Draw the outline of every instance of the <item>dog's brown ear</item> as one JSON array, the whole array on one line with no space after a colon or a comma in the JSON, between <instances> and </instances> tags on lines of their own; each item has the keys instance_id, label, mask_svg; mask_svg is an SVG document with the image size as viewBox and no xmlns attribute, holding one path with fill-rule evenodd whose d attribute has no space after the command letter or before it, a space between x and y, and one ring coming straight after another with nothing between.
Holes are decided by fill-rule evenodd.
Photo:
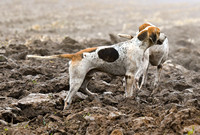
<instances>
[{"instance_id":1,"label":"dog's brown ear","mask_svg":"<svg viewBox=\"0 0 200 135\"><path fill-rule=\"evenodd\" d=\"M148 23L145 23L140 26L139 27L139 32L145 29L146 27L151 26L152 26L152 25Z\"/></svg>"},{"instance_id":2,"label":"dog's brown ear","mask_svg":"<svg viewBox=\"0 0 200 135\"><path fill-rule=\"evenodd\" d=\"M154 44L156 44L157 40L159 39L160 33L160 29L157 27L149 27L148 30L149 37L150 41Z\"/></svg>"},{"instance_id":3,"label":"dog's brown ear","mask_svg":"<svg viewBox=\"0 0 200 135\"><path fill-rule=\"evenodd\" d=\"M141 41L145 40L148 36L148 30L143 30L145 31L141 31L138 35L138 39Z\"/></svg>"}]
</instances>

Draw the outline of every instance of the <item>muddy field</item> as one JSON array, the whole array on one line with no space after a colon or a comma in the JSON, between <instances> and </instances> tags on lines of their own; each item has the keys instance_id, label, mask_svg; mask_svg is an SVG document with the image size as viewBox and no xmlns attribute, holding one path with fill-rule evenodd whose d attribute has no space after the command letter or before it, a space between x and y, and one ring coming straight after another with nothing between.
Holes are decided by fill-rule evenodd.
<instances>
[{"instance_id":1,"label":"muddy field","mask_svg":"<svg viewBox=\"0 0 200 135\"><path fill-rule=\"evenodd\" d=\"M45 134L54 135L71 135L75 134L80 135L145 135L157 135L200 134L200 40L199 36L200 30L200 3L194 0L189 2L176 0L175 1L161 2L156 0L149 2L142 0L142 4L132 0L123 1L101 0L91 1L87 0L83 1L79 0L46 0L42 1L38 0L9 0L7 1L0 1L0 134L17 135ZM88 47L94 47L104 45L109 45L124 41L124 39L117 37L117 33L126 33L134 35L140 25L146 21L148 21L160 27L162 31L168 36L170 48L169 60L164 64L160 86L156 89L152 87L154 79L155 67L150 67L147 84L138 93L136 98L124 98L124 89L122 77L112 76L105 73L95 73L93 78L90 82L88 88L93 92L99 93L98 99L93 99L84 94L80 90L75 97L71 106L67 111L63 111L64 98L69 90L68 59L42 60L26 59L26 54L48 55L66 53L73 53Z\"/></svg>"}]
</instances>

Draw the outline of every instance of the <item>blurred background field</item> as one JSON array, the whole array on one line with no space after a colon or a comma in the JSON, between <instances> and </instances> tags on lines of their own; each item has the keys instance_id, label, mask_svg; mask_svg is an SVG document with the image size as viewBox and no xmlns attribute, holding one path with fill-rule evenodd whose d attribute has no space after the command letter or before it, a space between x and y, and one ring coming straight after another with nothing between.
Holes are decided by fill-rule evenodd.
<instances>
[{"instance_id":1,"label":"blurred background field","mask_svg":"<svg viewBox=\"0 0 200 135\"><path fill-rule=\"evenodd\" d=\"M57 40L63 36L68 35L78 40L81 40L85 38L107 38L109 33L117 33L121 32L132 33L134 34L140 24L144 22L148 21L164 29L169 28L175 26L183 26L189 24L195 25L200 23L200 13L199 15L200 8L198 0L151 0L152 1L144 0L139 1L135 0L86 0L85 1L79 0L27 0L2 0L0 3L0 28L1 40L9 39L18 37L23 36L20 38L28 38L43 35L47 35Z\"/></svg>"}]
</instances>

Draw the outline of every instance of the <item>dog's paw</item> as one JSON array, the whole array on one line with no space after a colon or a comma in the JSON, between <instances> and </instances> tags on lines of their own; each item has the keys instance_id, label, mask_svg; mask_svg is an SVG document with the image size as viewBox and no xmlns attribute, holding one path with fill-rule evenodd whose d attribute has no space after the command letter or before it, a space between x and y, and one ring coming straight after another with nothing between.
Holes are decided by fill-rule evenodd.
<instances>
[{"instance_id":1,"label":"dog's paw","mask_svg":"<svg viewBox=\"0 0 200 135\"><path fill-rule=\"evenodd\" d=\"M69 102L65 102L64 105L63 111L68 110L70 106L70 103Z\"/></svg>"}]
</instances>

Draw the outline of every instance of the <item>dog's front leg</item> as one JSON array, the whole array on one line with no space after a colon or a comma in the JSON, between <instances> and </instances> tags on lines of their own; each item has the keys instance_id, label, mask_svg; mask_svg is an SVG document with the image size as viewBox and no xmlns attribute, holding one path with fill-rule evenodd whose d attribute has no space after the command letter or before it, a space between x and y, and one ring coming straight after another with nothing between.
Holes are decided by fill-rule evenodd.
<instances>
[{"instance_id":1,"label":"dog's front leg","mask_svg":"<svg viewBox=\"0 0 200 135\"><path fill-rule=\"evenodd\" d=\"M149 68L149 61L146 61L144 65L143 66L143 72L142 81L140 85L139 90L142 88L143 84L146 84L147 80L147 76Z\"/></svg>"},{"instance_id":2,"label":"dog's front leg","mask_svg":"<svg viewBox=\"0 0 200 135\"><path fill-rule=\"evenodd\" d=\"M162 65L158 65L156 70L155 79L153 86L154 88L151 94L151 95L155 95L153 94L157 93L158 89L159 89L160 77L162 69Z\"/></svg>"},{"instance_id":3,"label":"dog's front leg","mask_svg":"<svg viewBox=\"0 0 200 135\"><path fill-rule=\"evenodd\" d=\"M126 86L125 91L125 95L126 97L130 97L133 96L133 89L135 81L134 78L134 74L127 74L126 76L125 74Z\"/></svg>"},{"instance_id":4,"label":"dog's front leg","mask_svg":"<svg viewBox=\"0 0 200 135\"><path fill-rule=\"evenodd\" d=\"M138 69L135 75L135 86L137 90L140 90L142 88L143 84L145 84L146 83L147 75L149 64L149 63L150 62L146 61L142 64L141 65ZM142 78L141 83L140 80L141 76Z\"/></svg>"},{"instance_id":5,"label":"dog's front leg","mask_svg":"<svg viewBox=\"0 0 200 135\"><path fill-rule=\"evenodd\" d=\"M137 90L141 90L140 89L142 86L142 81L140 85L139 83L141 75L143 80L144 75L143 77L142 75L143 73L143 69L141 68L139 69L138 70L135 75L135 87Z\"/></svg>"},{"instance_id":6,"label":"dog's front leg","mask_svg":"<svg viewBox=\"0 0 200 135\"><path fill-rule=\"evenodd\" d=\"M155 78L154 82L153 87L154 88L151 94L151 95L155 95L153 94L157 93L158 89L159 89L160 77L162 69L162 65L158 65L156 71Z\"/></svg>"},{"instance_id":7,"label":"dog's front leg","mask_svg":"<svg viewBox=\"0 0 200 135\"><path fill-rule=\"evenodd\" d=\"M154 88L158 87L159 85L160 77L162 69L162 65L158 65L156 71L155 79L154 84Z\"/></svg>"}]
</instances>

